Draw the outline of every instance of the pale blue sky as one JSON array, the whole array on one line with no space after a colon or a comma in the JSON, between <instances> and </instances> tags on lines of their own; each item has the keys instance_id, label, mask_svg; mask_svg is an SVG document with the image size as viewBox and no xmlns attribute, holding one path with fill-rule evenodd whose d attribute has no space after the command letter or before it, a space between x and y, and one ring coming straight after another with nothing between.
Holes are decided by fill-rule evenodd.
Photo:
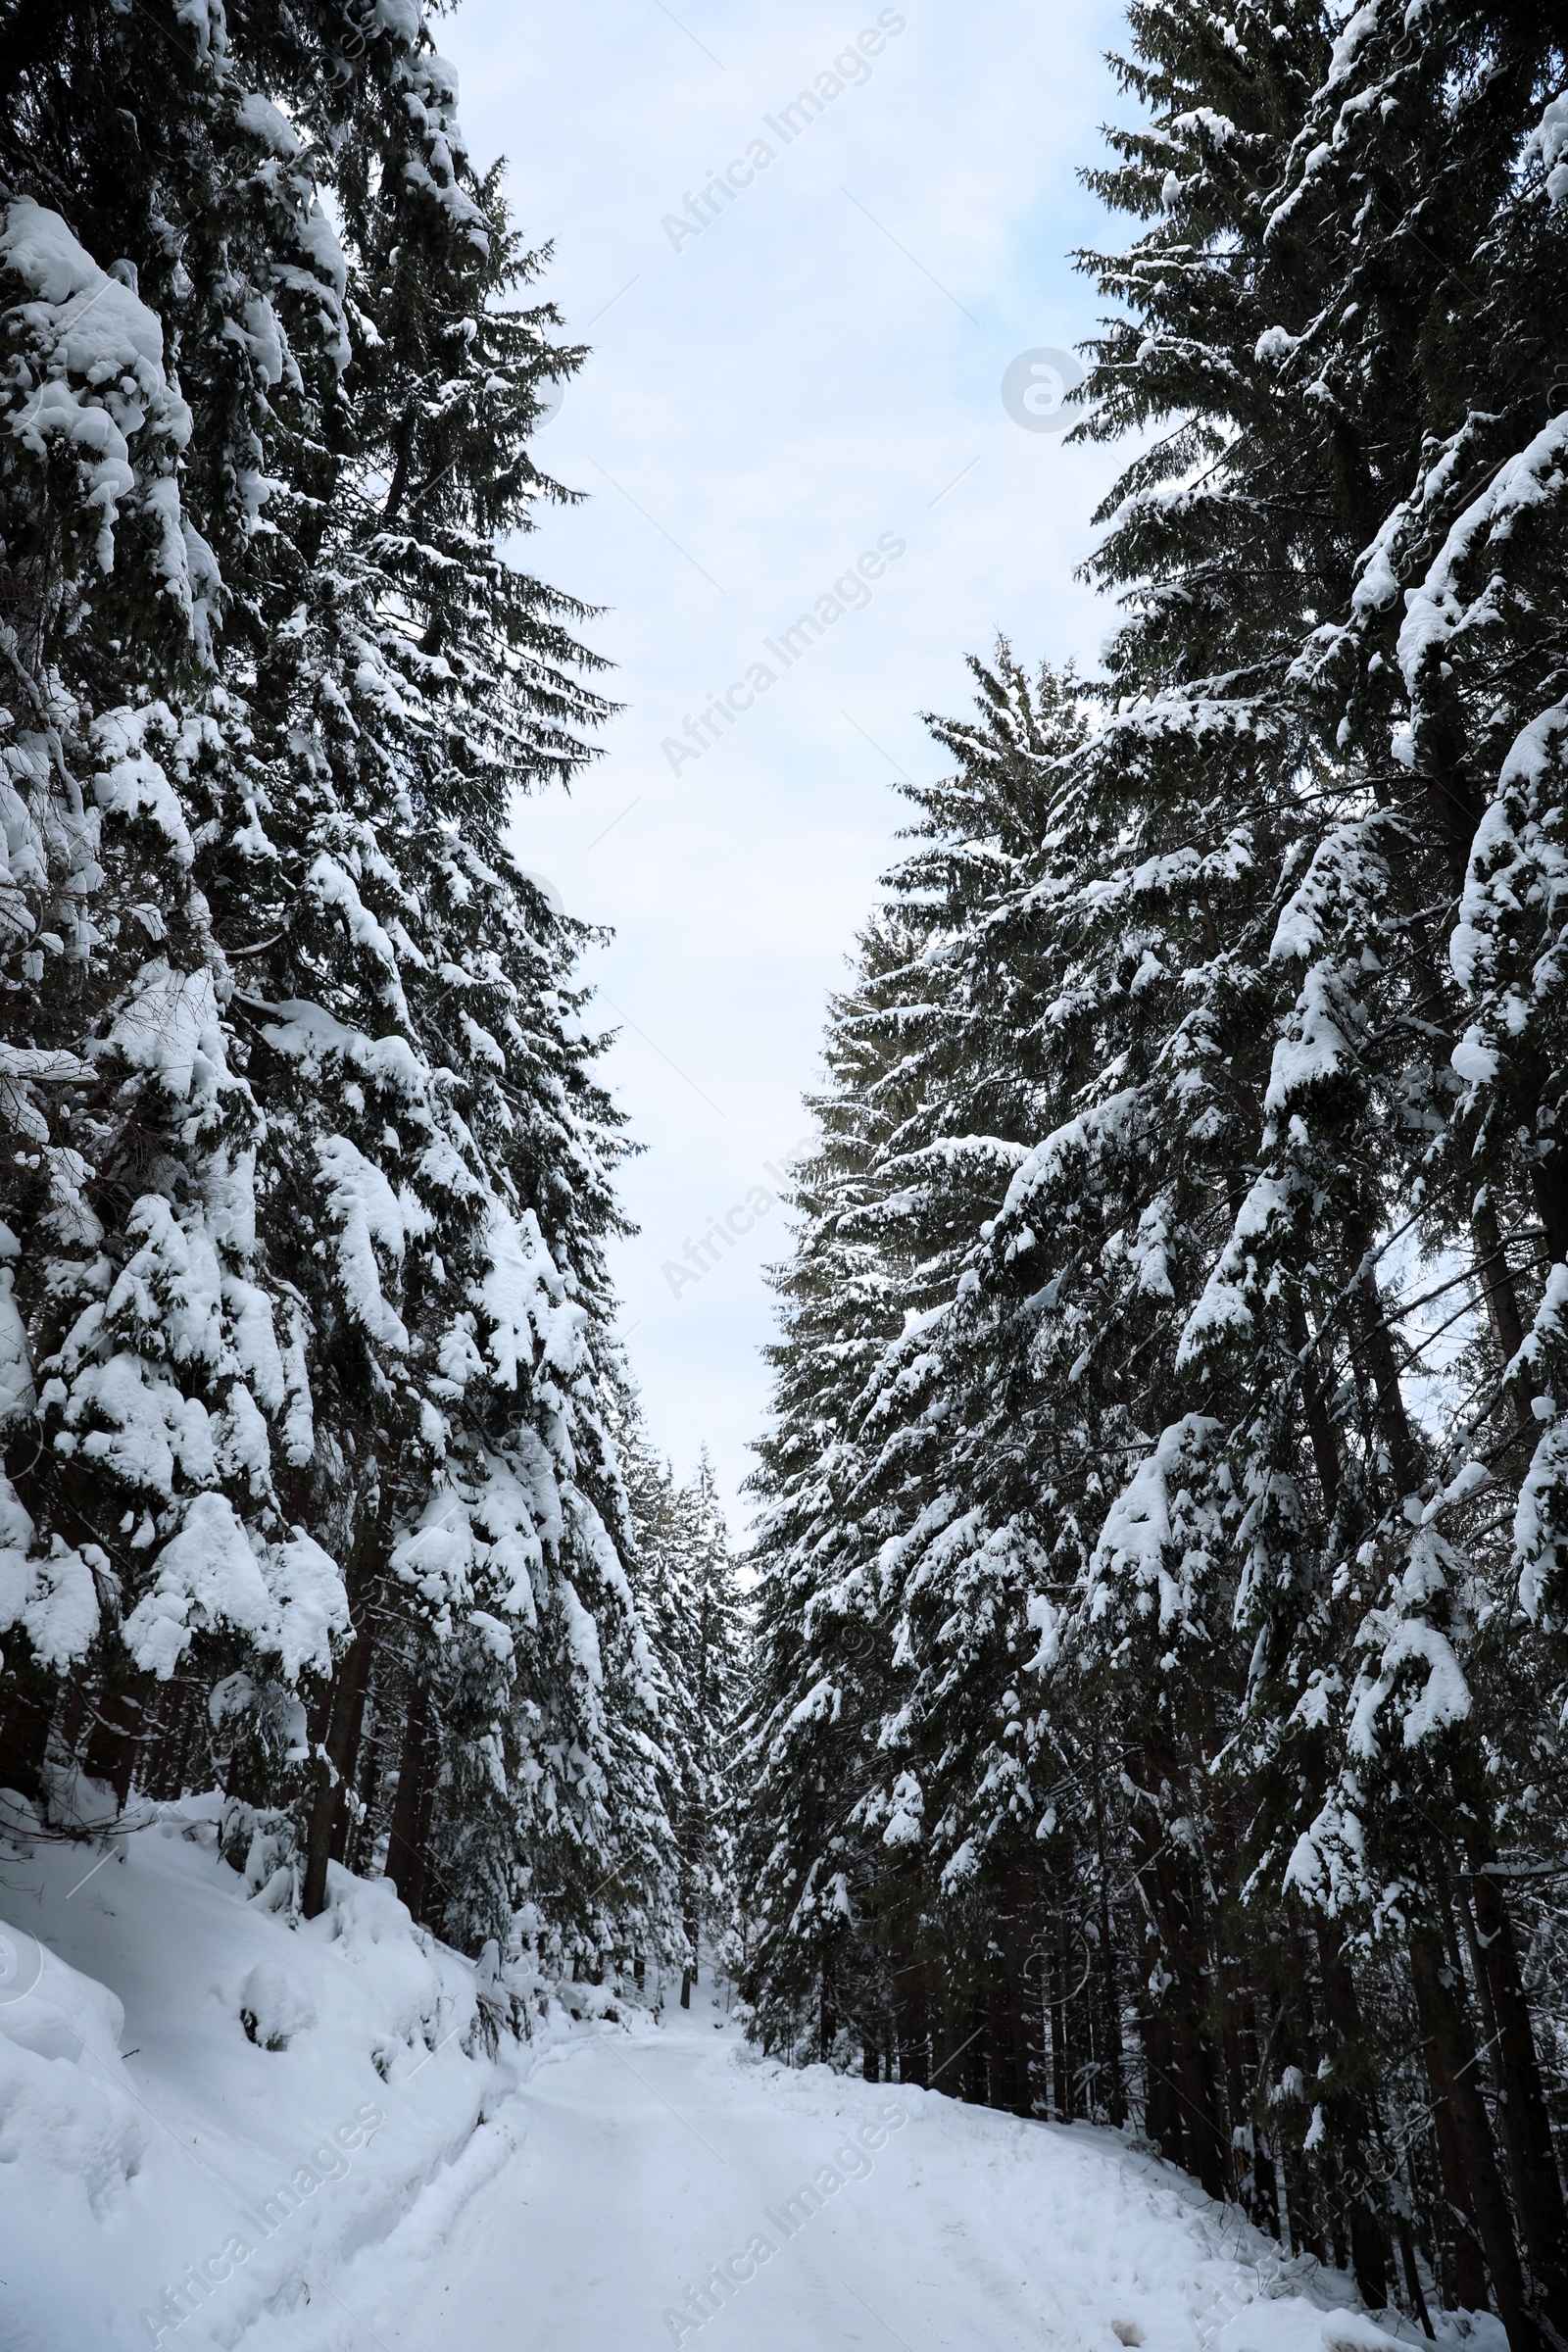
<instances>
[{"instance_id":1,"label":"pale blue sky","mask_svg":"<svg viewBox=\"0 0 1568 2352\"><path fill-rule=\"evenodd\" d=\"M772 1307L761 1270L788 1246L776 1205L698 1279L674 1285L665 1268L760 1185L808 1130L800 1099L816 1082L823 1011L905 817L895 777L938 773L917 711L968 703L964 658L1005 630L1022 656L1094 660L1112 616L1073 576L1115 459L1017 425L1002 404L1001 378L1018 353L1082 341L1098 305L1066 252L1118 236L1074 177L1102 157L1100 122L1126 117L1102 55L1119 36L1113 7L911 5L883 11L876 52L874 6L681 1L677 19L654 0L467 0L438 30L461 74L463 123L477 161L507 154L513 202L527 234L557 248L546 287L594 355L538 443L540 461L590 502L547 518L529 553L544 577L607 609L587 635L617 666L610 688L625 705L589 778L524 808L518 848L578 914L615 928L590 969L621 1033L607 1072L646 1152L625 1172L623 1194L642 1234L614 1251L630 1352L655 1440L685 1472L705 1439L733 1496L765 1411ZM759 662L776 677L701 757L672 763L662 745ZM885 570L833 600L850 608L788 668L764 649L883 540ZM695 236L664 223L758 140L774 153L731 174L738 191ZM823 74L845 85L810 121L781 112Z\"/></svg>"}]
</instances>

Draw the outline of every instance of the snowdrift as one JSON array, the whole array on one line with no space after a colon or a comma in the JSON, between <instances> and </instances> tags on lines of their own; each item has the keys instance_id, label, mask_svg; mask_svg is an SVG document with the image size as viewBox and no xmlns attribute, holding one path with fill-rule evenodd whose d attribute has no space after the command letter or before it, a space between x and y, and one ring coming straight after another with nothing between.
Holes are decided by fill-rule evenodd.
<instances>
[{"instance_id":1,"label":"snowdrift","mask_svg":"<svg viewBox=\"0 0 1568 2352\"><path fill-rule=\"evenodd\" d=\"M39 1838L32 1810L8 1794L0 1858L0 2337L5 2352L128 2352L162 2344L264 2344L284 2333L354 2253L384 2237L436 2178L454 2167L476 2181L513 2144L487 2121L565 2024L539 2027L532 2044L495 2032L495 1988L473 1965L415 1927L392 1887L333 1870L326 1913L295 1927L219 1854L220 1797L138 1808L144 1826L108 1839Z\"/></svg>"}]
</instances>

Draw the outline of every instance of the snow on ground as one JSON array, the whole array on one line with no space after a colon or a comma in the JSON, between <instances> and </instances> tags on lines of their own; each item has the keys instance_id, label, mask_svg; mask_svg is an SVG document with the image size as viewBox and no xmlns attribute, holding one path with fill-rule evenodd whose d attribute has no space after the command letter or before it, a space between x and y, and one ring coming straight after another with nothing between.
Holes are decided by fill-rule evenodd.
<instances>
[{"instance_id":1,"label":"snow on ground","mask_svg":"<svg viewBox=\"0 0 1568 2352\"><path fill-rule=\"evenodd\" d=\"M338 2288L360 2319L278 2341L334 2352L377 2342L388 2352L514 2352L516 2346L617 2352L682 2345L711 2352L939 2351L1115 2351L1138 2344L1152 2352L1388 2352L1389 2336L1327 2290L1264 2299L1270 2246L1173 2172L1107 2132L1031 2124L910 2087L869 2085L819 2067L792 2073L759 2059L706 1985L689 2015L592 2031L532 2075L515 2103L517 2154L460 2208L449 2199L439 2220L416 2213L384 2250L348 2267Z\"/></svg>"},{"instance_id":2,"label":"snow on ground","mask_svg":"<svg viewBox=\"0 0 1568 2352\"><path fill-rule=\"evenodd\" d=\"M390 1888L333 1874L329 1913L293 1930L217 1854L217 1799L160 1807L146 1828L101 1844L0 1842L0 2339L2 2352L113 2352L152 2344L285 2352L849 2352L849 2347L965 2352L1349 2352L1390 2343L1335 2279L1281 2271L1277 2251L1179 2175L1110 2132L1024 2123L934 2093L771 2065L747 2046L722 1994L704 1982L689 2012L569 2024L559 2007L531 2043L485 2054L474 1967L415 1930ZM1475 2352L1506 2352L1494 2322L1474 2325Z\"/></svg>"},{"instance_id":3,"label":"snow on ground","mask_svg":"<svg viewBox=\"0 0 1568 2352\"><path fill-rule=\"evenodd\" d=\"M476 2181L511 2143L479 2123L514 2093L543 2043L485 2054L474 1966L415 1930L391 1887L332 1872L328 1912L293 1930L269 1900L218 1855L220 1799L139 1808L149 1826L107 1842L0 1837L0 2340L2 2352L114 2352L247 2342L260 2315L331 2306L330 2280L357 2250L380 2242L437 2177ZM13 1824L24 1808L15 1796L3 1800Z\"/></svg>"}]
</instances>

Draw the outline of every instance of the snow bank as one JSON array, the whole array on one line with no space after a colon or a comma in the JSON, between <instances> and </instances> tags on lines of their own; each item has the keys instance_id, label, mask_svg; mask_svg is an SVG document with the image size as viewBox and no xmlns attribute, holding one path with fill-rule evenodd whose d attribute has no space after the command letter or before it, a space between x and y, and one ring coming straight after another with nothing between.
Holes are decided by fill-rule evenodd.
<instances>
[{"instance_id":1,"label":"snow bank","mask_svg":"<svg viewBox=\"0 0 1568 2352\"><path fill-rule=\"evenodd\" d=\"M143 1826L110 1840L40 1838L32 1810L6 1794L0 1848L0 2335L6 2352L129 2352L129 2347L252 2344L333 2292L329 2282L355 2252L374 2246L460 2158L469 2170L512 2140L485 2123L564 2025L524 2047L504 2036L489 2055L474 1966L415 1928L391 1886L332 1870L326 1913L293 1929L220 1857L218 1797L140 1809Z\"/></svg>"}]
</instances>

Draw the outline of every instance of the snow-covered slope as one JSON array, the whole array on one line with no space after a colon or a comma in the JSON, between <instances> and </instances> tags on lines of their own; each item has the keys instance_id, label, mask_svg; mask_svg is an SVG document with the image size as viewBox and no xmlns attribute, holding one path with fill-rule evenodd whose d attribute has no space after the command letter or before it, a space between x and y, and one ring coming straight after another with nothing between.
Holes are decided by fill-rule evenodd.
<instances>
[{"instance_id":1,"label":"snow-covered slope","mask_svg":"<svg viewBox=\"0 0 1568 2352\"><path fill-rule=\"evenodd\" d=\"M145 1808L156 1819L111 1844L0 1838L0 2344L6 2352L118 2352L158 2342L234 2344L263 2313L331 2307L329 2280L357 2249L376 2245L435 2178L456 2164L472 2180L505 2144L480 2125L516 2086L536 2051L504 2036L488 2056L475 1968L416 1930L390 1886L333 1873L327 1913L293 1929L218 1855L218 1799Z\"/></svg>"}]
</instances>

